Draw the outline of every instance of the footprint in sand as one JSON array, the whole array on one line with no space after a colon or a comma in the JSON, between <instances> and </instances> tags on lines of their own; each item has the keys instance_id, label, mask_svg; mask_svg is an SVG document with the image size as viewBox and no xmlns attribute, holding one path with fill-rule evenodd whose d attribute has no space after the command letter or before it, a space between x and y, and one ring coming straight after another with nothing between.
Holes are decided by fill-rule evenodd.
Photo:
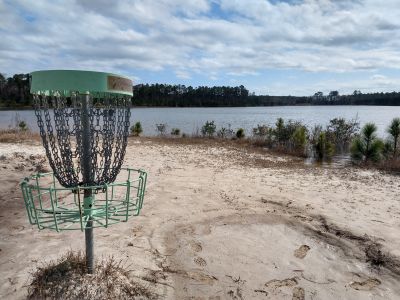
<instances>
[{"instance_id":1,"label":"footprint in sand","mask_svg":"<svg viewBox=\"0 0 400 300\"><path fill-rule=\"evenodd\" d=\"M202 251L202 247L201 243L194 241L190 241L189 244L191 248L194 252L200 252Z\"/></svg>"},{"instance_id":2,"label":"footprint in sand","mask_svg":"<svg viewBox=\"0 0 400 300\"><path fill-rule=\"evenodd\" d=\"M305 298L305 292L303 288L301 287L295 287L293 290L292 300L304 300Z\"/></svg>"},{"instance_id":3,"label":"footprint in sand","mask_svg":"<svg viewBox=\"0 0 400 300\"><path fill-rule=\"evenodd\" d=\"M313 218L311 217L300 215L294 215L293 218L297 219L303 222L309 222L313 221Z\"/></svg>"},{"instance_id":4,"label":"footprint in sand","mask_svg":"<svg viewBox=\"0 0 400 300\"><path fill-rule=\"evenodd\" d=\"M211 276L203 273L193 272L187 272L186 275L189 278L193 280L211 285L213 285L215 281L219 281L218 280L215 276Z\"/></svg>"},{"instance_id":5,"label":"footprint in sand","mask_svg":"<svg viewBox=\"0 0 400 300\"><path fill-rule=\"evenodd\" d=\"M281 280L274 279L269 281L264 285L268 288L270 288L275 289L283 287L292 287L297 285L298 283L298 278L296 277L291 277L293 278L289 278Z\"/></svg>"},{"instance_id":6,"label":"footprint in sand","mask_svg":"<svg viewBox=\"0 0 400 300\"><path fill-rule=\"evenodd\" d=\"M203 267L207 265L206 261L202 258L200 257L196 257L195 259L194 257L194 262L198 265L202 267Z\"/></svg>"},{"instance_id":7,"label":"footprint in sand","mask_svg":"<svg viewBox=\"0 0 400 300\"><path fill-rule=\"evenodd\" d=\"M180 230L182 234L186 234L190 235L195 233L195 228L193 226L189 225L189 226L184 227L180 229Z\"/></svg>"},{"instance_id":8,"label":"footprint in sand","mask_svg":"<svg viewBox=\"0 0 400 300\"><path fill-rule=\"evenodd\" d=\"M203 236L204 235L208 235L211 234L211 229L210 225L208 225L204 227L202 231Z\"/></svg>"},{"instance_id":9,"label":"footprint in sand","mask_svg":"<svg viewBox=\"0 0 400 300\"><path fill-rule=\"evenodd\" d=\"M307 245L303 245L301 246L297 249L294 252L294 256L300 259L303 259L307 254L310 249L311 248Z\"/></svg>"},{"instance_id":10,"label":"footprint in sand","mask_svg":"<svg viewBox=\"0 0 400 300\"><path fill-rule=\"evenodd\" d=\"M369 278L366 280L361 282L357 282L357 281L351 283L350 286L351 287L356 290L370 291L371 290L377 286L381 284L381 281L375 278Z\"/></svg>"}]
</instances>

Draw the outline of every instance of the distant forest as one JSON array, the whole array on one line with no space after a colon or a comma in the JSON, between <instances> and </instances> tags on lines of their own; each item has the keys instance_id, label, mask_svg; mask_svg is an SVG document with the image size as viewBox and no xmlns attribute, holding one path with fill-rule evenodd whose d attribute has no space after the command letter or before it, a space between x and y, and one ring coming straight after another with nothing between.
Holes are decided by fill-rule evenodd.
<instances>
[{"instance_id":1,"label":"distant forest","mask_svg":"<svg viewBox=\"0 0 400 300\"><path fill-rule=\"evenodd\" d=\"M319 91L310 96L282 96L256 95L250 92L242 85L234 87L224 86L215 86L211 87L203 86L196 87L181 85L157 84L141 84L133 86L133 93L132 102L134 106L194 107L228 107L251 106L273 106L296 105L391 105L400 106L400 92L372 93L362 93L357 90L349 95L340 95L338 91L332 91L326 95ZM27 74L17 74L7 78L0 73L0 108L22 108L31 106L32 98L29 92L29 80Z\"/></svg>"}]
</instances>

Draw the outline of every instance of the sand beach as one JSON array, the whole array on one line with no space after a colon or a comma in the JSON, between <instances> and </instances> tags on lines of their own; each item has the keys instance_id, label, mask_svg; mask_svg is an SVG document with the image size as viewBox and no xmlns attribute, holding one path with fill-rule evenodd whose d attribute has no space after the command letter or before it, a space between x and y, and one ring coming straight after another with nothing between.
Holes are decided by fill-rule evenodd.
<instances>
[{"instance_id":1,"label":"sand beach","mask_svg":"<svg viewBox=\"0 0 400 300\"><path fill-rule=\"evenodd\" d=\"M397 176L370 169L362 169L350 166L306 165L300 159L256 150L229 143L181 141L182 139L130 138L124 165L147 170L148 184L141 215L109 228L95 230L96 259L113 256L129 265L129 276L157 294L160 299L400 299L400 258L400 221L399 182ZM43 148L39 143L0 143L0 273L3 279L0 284L0 299L25 299L32 271L46 261L53 260L69 250L84 250L84 234L79 231L58 233L49 231L40 231L28 222L19 184L20 180L40 168L47 168Z\"/></svg>"}]
</instances>

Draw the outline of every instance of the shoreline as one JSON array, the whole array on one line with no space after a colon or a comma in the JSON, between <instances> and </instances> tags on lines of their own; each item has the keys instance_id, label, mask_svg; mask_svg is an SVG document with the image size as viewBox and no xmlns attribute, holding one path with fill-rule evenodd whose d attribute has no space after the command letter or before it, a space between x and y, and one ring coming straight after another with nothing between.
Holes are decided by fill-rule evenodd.
<instances>
[{"instance_id":1,"label":"shoreline","mask_svg":"<svg viewBox=\"0 0 400 300\"><path fill-rule=\"evenodd\" d=\"M349 152L337 153L330 159L319 160L315 157L300 155L298 153L276 149L272 149L259 145L252 139L247 138L243 139L213 138L209 138L201 136L193 137L190 136L186 137L169 135L143 136L136 137L130 135L127 140L132 143L141 142L150 142L162 145L175 145L223 147L230 149L240 149L240 151L245 151L262 155L270 155L283 158L283 160L290 161L289 165L293 164L299 168L344 168L348 167L363 170L377 170L394 175L400 175L400 172L397 166L392 166L385 164L381 165L371 164L358 165L353 163ZM28 131L22 135L20 134L16 135L11 132L10 137L0 135L0 143L12 143L42 146L42 140L38 133Z\"/></svg>"}]
</instances>

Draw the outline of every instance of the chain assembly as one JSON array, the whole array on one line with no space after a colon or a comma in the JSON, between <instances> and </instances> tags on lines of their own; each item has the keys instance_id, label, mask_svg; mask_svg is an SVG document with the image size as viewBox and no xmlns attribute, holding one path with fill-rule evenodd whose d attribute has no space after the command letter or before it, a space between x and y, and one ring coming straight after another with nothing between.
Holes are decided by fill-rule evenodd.
<instances>
[{"instance_id":1,"label":"chain assembly","mask_svg":"<svg viewBox=\"0 0 400 300\"><path fill-rule=\"evenodd\" d=\"M99 186L114 182L120 171L125 154L129 132L130 106L130 97L126 95L107 95L107 97L97 98L90 96L89 101L91 102L86 110L82 109L82 99L83 95L76 92L67 97L56 94L50 95L34 94L34 107L40 134L49 163L59 183L66 188L81 186ZM89 142L90 154L90 180L83 180L82 167L83 151L82 147L84 138L82 122L83 113L88 113L89 125Z\"/></svg>"}]
</instances>

